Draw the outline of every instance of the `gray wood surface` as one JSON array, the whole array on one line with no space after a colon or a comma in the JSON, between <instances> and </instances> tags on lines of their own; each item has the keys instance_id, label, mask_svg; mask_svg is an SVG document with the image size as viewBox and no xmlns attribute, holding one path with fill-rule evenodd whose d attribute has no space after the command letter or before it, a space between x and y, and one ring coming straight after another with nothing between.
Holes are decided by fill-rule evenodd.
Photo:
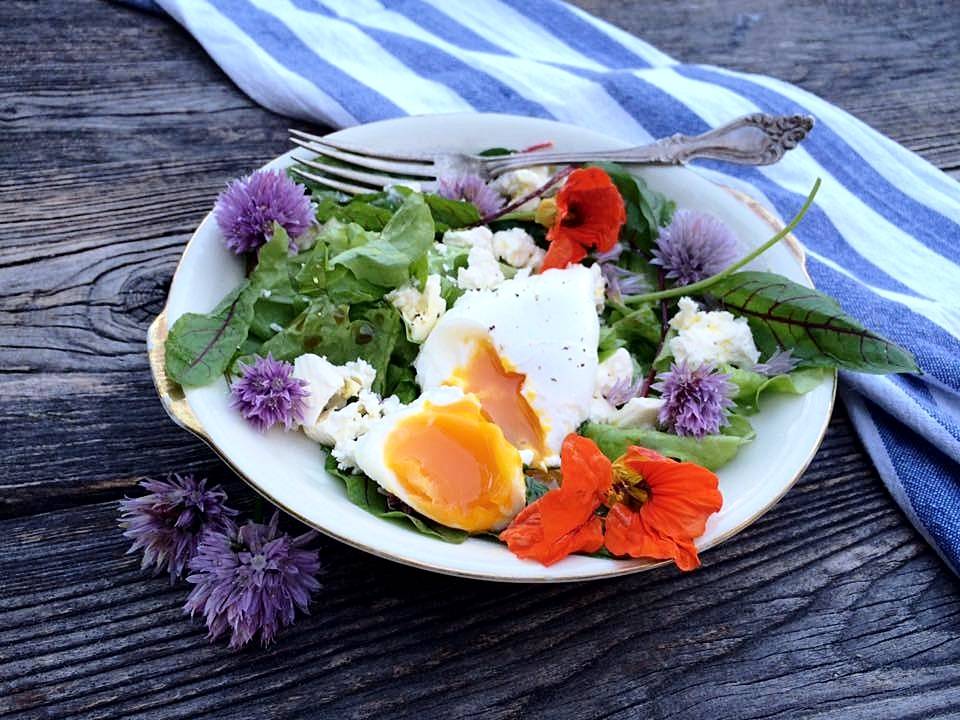
<instances>
[{"instance_id":1,"label":"gray wood surface","mask_svg":"<svg viewBox=\"0 0 960 720\"><path fill-rule=\"evenodd\" d=\"M252 496L203 445L169 423L153 394L142 341L150 319L160 310L181 248L223 184L285 150L287 121L252 104L178 26L167 20L95 0L0 3L0 615L0 716L29 718L473 717L492 718L960 718L960 601L957 583L891 502L840 407L810 471L775 509L736 539L704 555L704 568L687 576L670 569L585 585L503 586L436 576L379 560L326 539L319 541L326 572L312 612L270 649L234 652L206 643L203 629L180 614L186 589L141 574L116 526L116 500L143 475L194 469L224 483L239 505L249 506ZM778 75L843 106L955 176L960 176L959 88L960 10L956 2L701 2L580 0L580 4L683 59Z\"/></svg>"}]
</instances>

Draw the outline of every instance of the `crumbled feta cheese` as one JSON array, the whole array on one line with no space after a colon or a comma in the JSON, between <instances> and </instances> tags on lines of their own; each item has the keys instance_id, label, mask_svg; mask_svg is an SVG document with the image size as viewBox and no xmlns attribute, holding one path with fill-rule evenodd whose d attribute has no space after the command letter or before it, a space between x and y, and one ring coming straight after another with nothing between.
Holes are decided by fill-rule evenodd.
<instances>
[{"instance_id":1,"label":"crumbled feta cheese","mask_svg":"<svg viewBox=\"0 0 960 720\"><path fill-rule=\"evenodd\" d=\"M465 290L476 289L491 289L501 284L506 279L496 258L491 250L478 246L473 246L469 251L467 268L459 268L457 278L457 283L460 288Z\"/></svg>"},{"instance_id":2,"label":"crumbled feta cheese","mask_svg":"<svg viewBox=\"0 0 960 720\"><path fill-rule=\"evenodd\" d=\"M349 361L342 366L342 373L344 380L343 394L347 397L351 397L364 390L369 391L376 378L376 369L366 361L362 359Z\"/></svg>"},{"instance_id":3,"label":"crumbled feta cheese","mask_svg":"<svg viewBox=\"0 0 960 720\"><path fill-rule=\"evenodd\" d=\"M592 400L590 405L588 418L590 422L601 423L610 423L617 412L617 408L604 398L596 395Z\"/></svg>"},{"instance_id":4,"label":"crumbled feta cheese","mask_svg":"<svg viewBox=\"0 0 960 720\"><path fill-rule=\"evenodd\" d=\"M339 409L326 413L308 435L313 439L332 448L331 453L341 469L347 470L357 468L354 455L358 439L364 435L375 422L399 409L402 405L395 395L382 400L377 394L367 390L359 392L359 398Z\"/></svg>"},{"instance_id":5,"label":"crumbled feta cheese","mask_svg":"<svg viewBox=\"0 0 960 720\"><path fill-rule=\"evenodd\" d=\"M609 421L614 425L622 427L652 427L656 425L659 412L665 402L662 398L636 397L628 401L624 406L617 410Z\"/></svg>"},{"instance_id":6,"label":"crumbled feta cheese","mask_svg":"<svg viewBox=\"0 0 960 720\"><path fill-rule=\"evenodd\" d=\"M307 436L317 440L314 436L317 425L322 415L332 409L340 408L351 398L364 391L369 391L376 376L376 370L368 363L361 359L350 361L342 366L333 365L324 357L313 354L305 354L295 358L293 376L306 381L308 394L305 400L305 409L301 426Z\"/></svg>"},{"instance_id":7,"label":"crumbled feta cheese","mask_svg":"<svg viewBox=\"0 0 960 720\"><path fill-rule=\"evenodd\" d=\"M447 245L456 245L470 247L481 247L492 252L493 248L493 233L488 226L478 226L472 228L446 231L443 236L443 243Z\"/></svg>"},{"instance_id":8,"label":"crumbled feta cheese","mask_svg":"<svg viewBox=\"0 0 960 720\"><path fill-rule=\"evenodd\" d=\"M446 311L446 302L441 294L441 275L432 274L428 276L422 292L418 290L414 284L408 283L386 294L386 299L398 309L404 322L408 339L415 343L422 343L432 330L440 316Z\"/></svg>"},{"instance_id":9,"label":"crumbled feta cheese","mask_svg":"<svg viewBox=\"0 0 960 720\"><path fill-rule=\"evenodd\" d=\"M323 357L313 354L304 354L294 360L293 376L306 382L308 395L304 400L305 407L303 415L302 425L306 428L313 427L322 413L327 409L333 399L340 395L344 382L343 375L340 368L332 364Z\"/></svg>"},{"instance_id":10,"label":"crumbled feta cheese","mask_svg":"<svg viewBox=\"0 0 960 720\"><path fill-rule=\"evenodd\" d=\"M532 236L524 229L517 227L493 233L492 249L499 258L511 266L518 268L535 268L539 266L546 252L537 246Z\"/></svg>"},{"instance_id":11,"label":"crumbled feta cheese","mask_svg":"<svg viewBox=\"0 0 960 720\"><path fill-rule=\"evenodd\" d=\"M591 422L612 424L621 427L656 427L658 414L664 402L661 398L641 397L632 398L622 407L618 409L603 397L595 397L591 404L589 418Z\"/></svg>"},{"instance_id":12,"label":"crumbled feta cheese","mask_svg":"<svg viewBox=\"0 0 960 720\"><path fill-rule=\"evenodd\" d=\"M594 301L598 313L604 310L606 302L606 279L602 273L602 269L599 263L595 262L590 268L594 283Z\"/></svg>"},{"instance_id":13,"label":"crumbled feta cheese","mask_svg":"<svg viewBox=\"0 0 960 720\"><path fill-rule=\"evenodd\" d=\"M759 354L746 319L735 317L727 311L700 311L696 302L688 297L682 297L679 302L679 311L670 321L670 325L678 334L668 342L670 349L677 362L685 361L692 366L699 366L705 363L728 363L749 368L758 361Z\"/></svg>"},{"instance_id":14,"label":"crumbled feta cheese","mask_svg":"<svg viewBox=\"0 0 960 720\"><path fill-rule=\"evenodd\" d=\"M531 449L527 448L519 451L520 456L522 462L524 466L528 466L532 464L535 457L535 451Z\"/></svg>"},{"instance_id":15,"label":"crumbled feta cheese","mask_svg":"<svg viewBox=\"0 0 960 720\"><path fill-rule=\"evenodd\" d=\"M628 384L632 382L634 373L634 364L630 353L624 348L619 348L598 365L596 377L595 396L606 397L615 386L621 383Z\"/></svg>"},{"instance_id":16,"label":"crumbled feta cheese","mask_svg":"<svg viewBox=\"0 0 960 720\"><path fill-rule=\"evenodd\" d=\"M492 185L495 189L510 200L515 200L536 190L546 183L551 176L551 169L547 166L539 166L507 172L497 178ZM522 204L518 210L524 211L535 210L540 200L535 198Z\"/></svg>"}]
</instances>

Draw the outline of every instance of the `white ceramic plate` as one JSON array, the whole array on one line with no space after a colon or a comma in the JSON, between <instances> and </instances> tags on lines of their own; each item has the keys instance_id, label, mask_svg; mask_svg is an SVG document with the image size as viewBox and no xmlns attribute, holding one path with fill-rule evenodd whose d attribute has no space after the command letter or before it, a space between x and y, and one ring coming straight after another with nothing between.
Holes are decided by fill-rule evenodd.
<instances>
[{"instance_id":1,"label":"white ceramic plate","mask_svg":"<svg viewBox=\"0 0 960 720\"><path fill-rule=\"evenodd\" d=\"M242 262L225 248L215 222L209 214L197 229L185 251L173 281L165 313L151 330L151 357L162 398L176 420L198 433L252 486L278 506L322 532L374 554L425 569L461 576L501 581L554 582L591 579L636 572L654 567L657 563L572 556L551 567L517 559L504 546L477 538L455 546L417 533L403 526L373 516L348 502L341 483L324 473L322 449L299 433L276 430L260 435L229 407L228 387L223 379L210 386L186 390L187 409L166 391L160 351L166 328L185 312L207 312L244 277ZM753 418L758 437L718 473L724 501L722 510L711 518L697 545L703 551L734 535L774 505L803 472L817 450L831 413L835 388L835 377L801 398L782 396L767 398L762 411ZM581 128L537 119L487 114L459 114L402 118L348 129L335 134L343 142L384 149L473 151L492 146L522 147L550 139L559 151L622 148L625 143ZM725 220L747 246L755 246L772 235L770 222L733 194L686 168L646 168L637 170L651 186L675 200L678 206L706 210ZM800 254L781 244L764 255L757 265L809 285ZM288 153L267 164L268 169L289 166L297 153Z\"/></svg>"}]
</instances>

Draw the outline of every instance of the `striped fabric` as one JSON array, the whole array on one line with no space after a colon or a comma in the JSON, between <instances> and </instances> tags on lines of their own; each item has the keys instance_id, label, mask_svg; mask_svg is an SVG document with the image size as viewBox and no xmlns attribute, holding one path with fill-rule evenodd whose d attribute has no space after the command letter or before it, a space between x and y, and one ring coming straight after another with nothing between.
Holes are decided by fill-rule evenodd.
<instances>
[{"instance_id":1,"label":"striped fabric","mask_svg":"<svg viewBox=\"0 0 960 720\"><path fill-rule=\"evenodd\" d=\"M550 118L595 129L639 144L677 131L694 135L743 113L812 113L819 123L811 137L780 164L757 169L702 162L702 171L753 195L785 217L794 215L816 176L824 178L823 188L798 233L810 253L809 270L819 288L838 298L850 315L915 352L925 375L882 377L842 374L842 393L855 424L885 483L905 512L955 572L960 566L960 186L937 169L841 110L800 89L770 77L743 74L708 66L681 64L642 41L571 6L552 0L155 0L189 30L235 82L256 101L276 112L338 127L409 114L463 111L494 111Z\"/></svg>"}]
</instances>

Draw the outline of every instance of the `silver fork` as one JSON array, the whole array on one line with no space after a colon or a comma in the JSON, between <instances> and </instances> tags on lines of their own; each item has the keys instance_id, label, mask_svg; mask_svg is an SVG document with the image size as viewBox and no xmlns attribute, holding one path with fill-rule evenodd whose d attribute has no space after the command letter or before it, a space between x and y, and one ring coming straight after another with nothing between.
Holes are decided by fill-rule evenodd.
<instances>
[{"instance_id":1,"label":"silver fork","mask_svg":"<svg viewBox=\"0 0 960 720\"><path fill-rule=\"evenodd\" d=\"M348 164L344 166L306 160L296 161L316 173L293 167L292 171L305 178L351 195L378 191L391 184L416 183L424 192L436 191L438 178L474 174L487 181L495 179L506 172L532 166L575 164L607 161L627 164L678 165L697 158L708 158L748 165L765 165L775 163L805 138L815 124L811 116L779 116L757 113L739 118L727 124L697 136L674 135L643 146L617 150L574 152L532 152L498 156L485 156L455 153L420 154L405 152L382 152L291 129L291 142L326 158Z\"/></svg>"}]
</instances>

